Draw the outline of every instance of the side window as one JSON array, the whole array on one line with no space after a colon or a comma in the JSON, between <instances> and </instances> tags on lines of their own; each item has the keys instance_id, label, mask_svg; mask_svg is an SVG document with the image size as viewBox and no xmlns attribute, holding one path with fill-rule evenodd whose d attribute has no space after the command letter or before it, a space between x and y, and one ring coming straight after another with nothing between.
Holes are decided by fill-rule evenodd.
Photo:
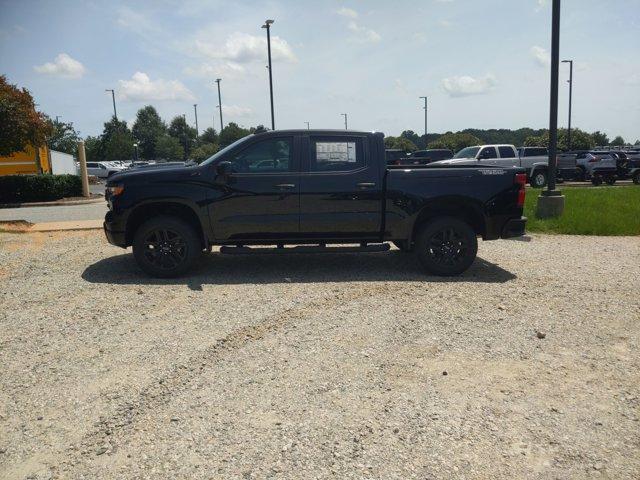
<instances>
[{"instance_id":1,"label":"side window","mask_svg":"<svg viewBox=\"0 0 640 480\"><path fill-rule=\"evenodd\" d=\"M515 156L516 156L512 148L507 146L499 146L498 148L500 155L501 158L511 158Z\"/></svg>"},{"instance_id":2,"label":"side window","mask_svg":"<svg viewBox=\"0 0 640 480\"><path fill-rule=\"evenodd\" d=\"M314 172L337 171L353 171L365 166L362 138L349 138L339 137L333 138L322 138L312 138L310 144L311 148L310 157L310 171Z\"/></svg>"},{"instance_id":3,"label":"side window","mask_svg":"<svg viewBox=\"0 0 640 480\"><path fill-rule=\"evenodd\" d=\"M494 147L486 147L484 148L483 148L479 155L478 159L490 159L497 158L497 156L496 151Z\"/></svg>"},{"instance_id":4,"label":"side window","mask_svg":"<svg viewBox=\"0 0 640 480\"><path fill-rule=\"evenodd\" d=\"M292 171L292 163L291 158L292 146L292 142L290 138L281 138L277 139L268 139L255 143L238 153L232 156L229 160L233 165L233 170L238 173L271 173Z\"/></svg>"},{"instance_id":5,"label":"side window","mask_svg":"<svg viewBox=\"0 0 640 480\"><path fill-rule=\"evenodd\" d=\"M97 164L95 163L88 163L86 164L87 168L96 168Z\"/></svg>"}]
</instances>

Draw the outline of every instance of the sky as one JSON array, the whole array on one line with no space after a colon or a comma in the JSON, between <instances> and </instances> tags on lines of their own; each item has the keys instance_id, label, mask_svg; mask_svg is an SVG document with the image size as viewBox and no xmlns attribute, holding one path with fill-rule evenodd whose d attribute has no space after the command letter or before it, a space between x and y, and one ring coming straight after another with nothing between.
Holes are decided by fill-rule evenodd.
<instances>
[{"instance_id":1,"label":"sky","mask_svg":"<svg viewBox=\"0 0 640 480\"><path fill-rule=\"evenodd\" d=\"M549 121L549 101L551 0L497 0L331 1L291 0L239 1L204 0L94 1L72 0L0 0L0 71L10 82L29 89L43 112L72 124L83 136L99 134L113 111L109 88L116 91L118 117L132 123L139 107L153 104L165 120L181 114L194 126L194 104L198 105L199 130L218 124L216 78L221 78L224 124L233 121L243 126L270 125L266 32L261 26L266 19L275 19L271 29L276 128L327 128L343 128L342 112L348 114L349 128L395 135L406 129L424 132L423 95L428 97L428 132L454 131L466 128L545 128ZM574 59L573 126L635 141L640 138L640 0L566 0L562 1L560 59ZM561 63L559 127L567 126L569 65Z\"/></svg>"}]
</instances>

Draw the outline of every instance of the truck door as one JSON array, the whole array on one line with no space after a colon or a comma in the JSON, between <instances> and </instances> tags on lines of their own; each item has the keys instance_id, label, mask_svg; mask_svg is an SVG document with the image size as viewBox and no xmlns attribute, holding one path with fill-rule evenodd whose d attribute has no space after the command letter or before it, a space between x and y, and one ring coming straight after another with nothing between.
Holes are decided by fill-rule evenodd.
<instances>
[{"instance_id":1,"label":"truck door","mask_svg":"<svg viewBox=\"0 0 640 480\"><path fill-rule=\"evenodd\" d=\"M370 150L369 139L366 135L334 134L330 135L313 135L303 138L303 167L300 179L300 231L302 236L310 238L377 238L380 234L382 218L382 196L383 190L381 168L384 160L375 161L373 154Z\"/></svg>"},{"instance_id":2,"label":"truck door","mask_svg":"<svg viewBox=\"0 0 640 480\"><path fill-rule=\"evenodd\" d=\"M491 146L487 146L482 148L478 154L477 158L480 164L485 165L497 165L497 153L495 147Z\"/></svg>"},{"instance_id":3,"label":"truck door","mask_svg":"<svg viewBox=\"0 0 640 480\"><path fill-rule=\"evenodd\" d=\"M520 166L520 160L515 150L510 146L504 145L502 146L498 146L499 160L498 158L496 164L505 167Z\"/></svg>"},{"instance_id":4,"label":"truck door","mask_svg":"<svg viewBox=\"0 0 640 480\"><path fill-rule=\"evenodd\" d=\"M209 206L209 213L215 238L219 240L250 239L272 239L296 237L299 232L299 138L285 135L275 137L261 138L257 136L256 140L240 150L220 160L232 162L232 172L224 182L215 186L217 192Z\"/></svg>"}]
</instances>

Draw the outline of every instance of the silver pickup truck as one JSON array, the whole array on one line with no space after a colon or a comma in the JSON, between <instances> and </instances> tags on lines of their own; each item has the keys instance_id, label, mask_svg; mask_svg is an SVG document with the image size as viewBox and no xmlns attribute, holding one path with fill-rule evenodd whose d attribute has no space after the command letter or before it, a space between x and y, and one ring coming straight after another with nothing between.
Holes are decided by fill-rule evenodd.
<instances>
[{"instance_id":1,"label":"silver pickup truck","mask_svg":"<svg viewBox=\"0 0 640 480\"><path fill-rule=\"evenodd\" d=\"M481 164L507 167L512 166L525 168L527 172L527 180L533 188L541 188L546 185L548 177L548 149L543 147L523 147L517 151L513 145L505 144L497 144L493 145L483 145L467 147L456 153L452 159L435 162L435 164L446 165ZM575 155L569 154L558 154L557 177L561 179L571 179L575 174L576 170Z\"/></svg>"}]
</instances>

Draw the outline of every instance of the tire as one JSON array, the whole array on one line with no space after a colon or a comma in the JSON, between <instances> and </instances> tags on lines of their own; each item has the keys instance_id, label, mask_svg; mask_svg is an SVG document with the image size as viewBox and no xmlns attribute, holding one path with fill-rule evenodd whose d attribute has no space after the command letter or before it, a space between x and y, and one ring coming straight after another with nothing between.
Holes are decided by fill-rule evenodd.
<instances>
[{"instance_id":1,"label":"tire","mask_svg":"<svg viewBox=\"0 0 640 480\"><path fill-rule=\"evenodd\" d=\"M407 253L411 251L408 240L397 240L399 241L395 241L391 242L402 252Z\"/></svg>"},{"instance_id":2,"label":"tire","mask_svg":"<svg viewBox=\"0 0 640 480\"><path fill-rule=\"evenodd\" d=\"M440 276L451 276L460 274L469 268L475 260L477 252L477 240L476 233L470 225L456 217L437 217L429 222L421 229L416 238L414 251L422 265L429 273Z\"/></svg>"},{"instance_id":3,"label":"tire","mask_svg":"<svg viewBox=\"0 0 640 480\"><path fill-rule=\"evenodd\" d=\"M543 170L536 170L530 179L530 183L531 187L536 188L543 188L547 183L547 173Z\"/></svg>"},{"instance_id":4,"label":"tire","mask_svg":"<svg viewBox=\"0 0 640 480\"><path fill-rule=\"evenodd\" d=\"M190 225L176 217L170 216L157 216L146 221L136 230L133 241L133 252L136 262L144 272L154 277L167 278L178 276L188 271L202 252L202 246L195 229Z\"/></svg>"},{"instance_id":5,"label":"tire","mask_svg":"<svg viewBox=\"0 0 640 480\"><path fill-rule=\"evenodd\" d=\"M594 186L598 186L602 184L603 182L603 180L601 176L597 175L591 178L591 182Z\"/></svg>"},{"instance_id":6,"label":"tire","mask_svg":"<svg viewBox=\"0 0 640 480\"><path fill-rule=\"evenodd\" d=\"M637 185L640 184L640 171L639 171L635 173L632 178L633 183Z\"/></svg>"},{"instance_id":7,"label":"tire","mask_svg":"<svg viewBox=\"0 0 640 480\"><path fill-rule=\"evenodd\" d=\"M584 168L578 167L576 169L575 177L575 181L585 181L586 179L586 174Z\"/></svg>"},{"instance_id":8,"label":"tire","mask_svg":"<svg viewBox=\"0 0 640 480\"><path fill-rule=\"evenodd\" d=\"M605 181L607 185L614 185L616 181L616 178L613 176L609 176L605 178Z\"/></svg>"}]
</instances>

